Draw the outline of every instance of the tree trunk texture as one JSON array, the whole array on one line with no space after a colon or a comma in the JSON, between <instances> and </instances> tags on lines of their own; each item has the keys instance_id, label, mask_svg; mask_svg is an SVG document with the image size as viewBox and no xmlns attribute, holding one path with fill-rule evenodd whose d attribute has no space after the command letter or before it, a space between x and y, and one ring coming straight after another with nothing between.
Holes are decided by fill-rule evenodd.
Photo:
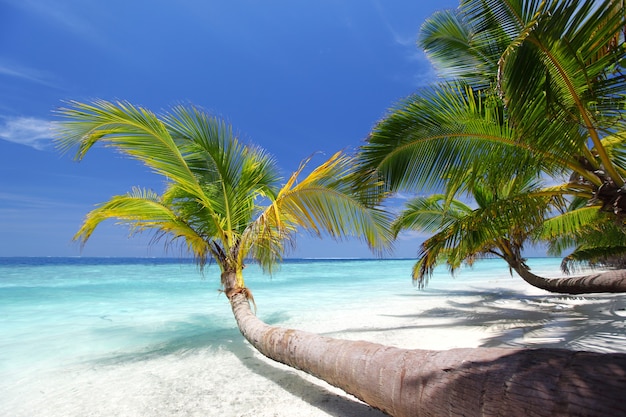
<instances>
[{"instance_id":1,"label":"tree trunk texture","mask_svg":"<svg viewBox=\"0 0 626 417\"><path fill-rule=\"evenodd\" d=\"M529 350L494 348L456 349L442 351L401 349L369 342L334 339L302 331L271 326L264 323L252 313L244 292L237 292L230 297L231 306L241 332L256 349L269 358L313 375L349 393L373 407L393 416L609 416L626 415L626 401L623 396L626 385L626 354L604 354L553 349L537 349Z\"/></svg>"},{"instance_id":2,"label":"tree trunk texture","mask_svg":"<svg viewBox=\"0 0 626 417\"><path fill-rule=\"evenodd\" d=\"M513 269L519 274L521 278L531 285L554 293L575 294L604 293L619 293L626 292L626 270L611 270L606 272L575 277L555 278L546 278L535 275L525 265L512 265Z\"/></svg>"}]
</instances>

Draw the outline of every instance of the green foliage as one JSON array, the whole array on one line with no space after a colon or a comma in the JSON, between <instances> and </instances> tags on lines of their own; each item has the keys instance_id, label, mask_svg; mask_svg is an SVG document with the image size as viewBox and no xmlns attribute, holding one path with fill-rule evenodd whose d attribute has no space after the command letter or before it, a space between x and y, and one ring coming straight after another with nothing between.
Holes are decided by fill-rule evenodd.
<instances>
[{"instance_id":1,"label":"green foliage","mask_svg":"<svg viewBox=\"0 0 626 417\"><path fill-rule=\"evenodd\" d=\"M624 268L626 257L626 235L623 224L615 219L615 217L601 210L599 206L586 206L578 208L548 219L539 227L537 232L540 238L550 242L549 253L556 256L560 255L565 251L572 251L563 259L562 268L564 272L569 273L583 266L592 267L608 267L618 265Z\"/></svg>"},{"instance_id":2,"label":"green foliage","mask_svg":"<svg viewBox=\"0 0 626 417\"><path fill-rule=\"evenodd\" d=\"M623 218L626 214L624 140L626 136L626 78L622 69L626 56L624 2L583 0L462 0L458 9L435 13L421 28L419 43L446 81L422 90L392 108L387 116L375 126L360 153L361 170L378 174L391 192L400 191L447 190L445 199L435 196L412 201L395 224L396 235L401 229L416 229L436 233L424 242L413 276L419 279L429 276L435 265L445 261L452 270L481 256L499 256L514 264L522 262L520 252L526 240L544 238L560 248L584 241L585 253L591 253L593 242L581 220L586 207L610 213L616 234L622 233ZM547 218L566 211L566 195L575 213L546 224L541 233L535 231ZM472 210L450 203L467 192L478 207ZM569 182L544 188L537 179L560 181L569 176ZM535 177L534 184L514 184Z\"/></svg>"},{"instance_id":3,"label":"green foliage","mask_svg":"<svg viewBox=\"0 0 626 417\"><path fill-rule=\"evenodd\" d=\"M478 207L473 208L459 200L451 200L451 195L441 194L424 197L419 197L406 204L406 208L394 223L394 229L396 233L406 229L432 232L434 234L421 245L417 263L413 270L413 277L420 286L424 286L436 266L445 262L453 274L463 263L471 264L477 259L488 257L498 257L510 262L522 262L521 253L526 241L532 239L536 227L541 224L549 213L564 206L565 202L562 198L539 188L534 176L528 174L524 176L519 176L505 182L491 178L485 178L479 182L475 182L472 190L468 190Z\"/></svg>"},{"instance_id":4,"label":"green foliage","mask_svg":"<svg viewBox=\"0 0 626 417\"><path fill-rule=\"evenodd\" d=\"M57 142L62 150L67 151L76 148L76 159L82 159L95 143L112 147L141 162L166 179L166 186L162 195L148 190L135 189L127 195L115 196L89 213L75 238L84 244L103 220L117 219L130 227L132 233L154 231L156 240L166 239L166 244L181 242L202 266L211 258L215 259L223 271L236 272L243 287L242 270L247 259L254 259L269 272L293 242L298 230L308 231L318 236L327 235L336 239L352 236L365 240L371 248L381 251L391 246L390 217L377 205L380 200L380 185L367 176L358 176L351 157L338 153L301 179L306 163L281 187L276 161L259 147L240 143L230 126L194 107L177 107L161 116L124 102L113 103L99 100L92 103L71 102L69 107L58 110L62 119L57 125Z\"/></svg>"}]
</instances>

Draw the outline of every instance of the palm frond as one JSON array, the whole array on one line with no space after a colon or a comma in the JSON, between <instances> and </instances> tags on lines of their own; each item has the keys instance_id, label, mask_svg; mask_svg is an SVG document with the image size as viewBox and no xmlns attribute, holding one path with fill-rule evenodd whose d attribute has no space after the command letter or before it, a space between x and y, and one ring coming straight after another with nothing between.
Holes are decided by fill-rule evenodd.
<instances>
[{"instance_id":1,"label":"palm frond","mask_svg":"<svg viewBox=\"0 0 626 417\"><path fill-rule=\"evenodd\" d=\"M472 193L479 207L473 209L461 202L455 201L455 205L447 205L448 197L444 195L437 195L413 200L406 210L401 214L394 225L398 232L402 227L437 232L421 244L417 263L413 269L413 276L420 286L424 286L436 266L445 262L452 273L463 264L470 264L480 258L497 256L509 261L518 260L526 241L531 240L535 229L541 225L547 215L555 208L560 208L566 203L559 194L553 195L540 188L540 183L530 172L526 175L514 178L502 183L495 181L500 176L484 177L482 183L476 183Z\"/></svg>"},{"instance_id":2,"label":"palm frond","mask_svg":"<svg viewBox=\"0 0 626 417\"><path fill-rule=\"evenodd\" d=\"M607 247L577 248L563 259L561 263L561 269L564 273L569 274L576 273L584 269L607 268L622 269L626 269L626 246L614 245Z\"/></svg>"},{"instance_id":3,"label":"palm frond","mask_svg":"<svg viewBox=\"0 0 626 417\"><path fill-rule=\"evenodd\" d=\"M525 131L505 120L504 109L495 97L478 97L471 88L460 84L443 84L424 91L400 104L386 118L376 125L365 144L360 149L360 163L363 170L374 170L378 172L391 190L442 189L446 183L456 183L465 181L467 172L472 171L476 177L490 171L497 165L501 177L515 177L521 169L535 171L541 167L553 175L561 175L567 170L572 170L591 180L598 179L585 170L575 158L552 153L552 148L543 148L523 141ZM542 132L549 136L554 132L547 123Z\"/></svg>"},{"instance_id":4,"label":"palm frond","mask_svg":"<svg viewBox=\"0 0 626 417\"><path fill-rule=\"evenodd\" d=\"M543 240L551 240L566 236L574 236L579 233L584 228L595 223L599 220L600 212L600 207L596 206L587 206L571 211L569 211L560 215L549 218L544 222L539 230L539 238Z\"/></svg>"},{"instance_id":5,"label":"palm frond","mask_svg":"<svg viewBox=\"0 0 626 417\"><path fill-rule=\"evenodd\" d=\"M511 116L516 120L524 120L528 131L536 130L548 119L556 134L531 136L527 139L535 142L543 147L554 146L554 142L559 143L561 153L577 154L584 157L589 164L596 169L601 165L619 187L624 183L601 144L603 126L624 126L622 114L625 102L623 92L626 87L626 78L608 73L615 62L621 62L626 52L625 47L615 47L612 54L602 53L624 26L624 15L613 11L609 0L594 8L596 2L590 1L550 1L531 36L511 53L504 70L504 82L503 89ZM595 154L591 153L587 147L588 139L594 144ZM558 142L549 138L559 137Z\"/></svg>"},{"instance_id":6,"label":"palm frond","mask_svg":"<svg viewBox=\"0 0 626 417\"><path fill-rule=\"evenodd\" d=\"M470 29L459 10L445 10L437 12L425 21L420 28L418 43L443 77L461 79L476 88L488 88L493 81L493 74L495 74L499 56L497 48L492 45L476 45L480 38L478 34Z\"/></svg>"},{"instance_id":7,"label":"palm frond","mask_svg":"<svg viewBox=\"0 0 626 417\"><path fill-rule=\"evenodd\" d=\"M612 247L626 246L626 235L623 224L604 211L598 206L587 206L572 210L549 219L538 230L540 238L549 242L549 253L558 256L563 252L575 248L574 253L569 258L580 261L585 258L581 255L575 255L575 253L593 253L598 249L604 248L608 253L612 251Z\"/></svg>"},{"instance_id":8,"label":"palm frond","mask_svg":"<svg viewBox=\"0 0 626 417\"><path fill-rule=\"evenodd\" d=\"M179 106L170 114L165 117L165 122L179 145L186 153L186 159L203 184L208 184L216 191L212 196L211 200L223 223L222 227L227 231L223 238L225 245L229 247L236 243L256 213L256 203L258 198L273 197L277 191L280 178L275 160L264 150L258 147L241 143L235 135L232 128L222 121L194 107Z\"/></svg>"},{"instance_id":9,"label":"palm frond","mask_svg":"<svg viewBox=\"0 0 626 417\"><path fill-rule=\"evenodd\" d=\"M353 178L355 168L352 157L337 153L300 180L297 175L303 172L305 164L298 170L278 193L276 198L261 214L244 235L244 246L257 253L264 253L263 259L274 259L282 248L278 241L290 241L296 230L303 230L318 236L327 236L339 240L349 237L359 238L366 242L372 250L384 251L390 249L393 238L390 230L391 216L381 208L368 205L358 190L368 191L368 187L356 187L349 179ZM263 266L268 267L269 263Z\"/></svg>"},{"instance_id":10,"label":"palm frond","mask_svg":"<svg viewBox=\"0 0 626 417\"><path fill-rule=\"evenodd\" d=\"M551 254L559 255L565 251L572 251L564 257L561 266L564 273L572 273L584 267L589 268L604 268L611 267L622 268L626 266L626 235L623 224L617 222L604 212L598 212L597 216L591 220L576 227L572 227L569 233L557 236L550 241L549 249Z\"/></svg>"},{"instance_id":11,"label":"palm frond","mask_svg":"<svg viewBox=\"0 0 626 417\"><path fill-rule=\"evenodd\" d=\"M411 230L429 232L434 232L445 227L451 222L471 212L473 209L466 204L458 200L447 201L447 195L441 194L435 194L427 197L417 197L405 203L405 208L396 218L393 223L392 228L396 237L403 230Z\"/></svg>"},{"instance_id":12,"label":"palm frond","mask_svg":"<svg viewBox=\"0 0 626 417\"><path fill-rule=\"evenodd\" d=\"M115 196L105 203L88 213L79 231L75 234L74 239L79 241L84 245L98 225L103 221L111 219L116 219L129 227L132 235L148 230L152 230L160 236L167 236L170 242L181 239L187 248L202 265L206 261L209 250L207 241L168 207L162 204L158 195L150 190L136 189L125 195Z\"/></svg>"},{"instance_id":13,"label":"palm frond","mask_svg":"<svg viewBox=\"0 0 626 417\"><path fill-rule=\"evenodd\" d=\"M221 182L232 188L243 190L245 195L252 189L257 189L261 195L270 195L275 193L279 179L276 163L273 157L260 147L242 143L235 134L232 128L223 121L206 113L195 107L178 106L169 114L164 117L165 123L180 147L185 151L188 164L207 183Z\"/></svg>"},{"instance_id":14,"label":"palm frond","mask_svg":"<svg viewBox=\"0 0 626 417\"><path fill-rule=\"evenodd\" d=\"M441 187L444 179L450 178L449 170L460 165L469 166L475 161L493 154L493 144L497 141L513 143L513 139L506 127L499 124L497 114L491 113L491 117L481 117L482 110L476 98L469 89L456 85L445 84L423 92L418 96L414 96L397 106L392 113L377 125L369 136L367 144L361 147L361 163L364 169L376 170L385 180L391 190ZM469 143L473 144L471 153Z\"/></svg>"},{"instance_id":15,"label":"palm frond","mask_svg":"<svg viewBox=\"0 0 626 417\"><path fill-rule=\"evenodd\" d=\"M56 141L60 149L66 152L77 147L75 158L82 159L95 143L101 142L106 146L111 146L140 161L158 173L180 184L190 192L195 194L202 200L202 193L196 177L190 169L167 128L154 113L126 102L113 103L102 100L97 100L90 104L71 101L69 107L59 109L57 112L63 120L56 123L55 128L57 136Z\"/></svg>"}]
</instances>

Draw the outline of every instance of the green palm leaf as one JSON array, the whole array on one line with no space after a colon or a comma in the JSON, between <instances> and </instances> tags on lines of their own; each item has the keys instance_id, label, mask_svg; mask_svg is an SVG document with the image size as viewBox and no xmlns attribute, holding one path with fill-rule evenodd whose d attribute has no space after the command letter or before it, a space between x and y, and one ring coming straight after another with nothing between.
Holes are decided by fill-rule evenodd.
<instances>
[{"instance_id":1,"label":"green palm leaf","mask_svg":"<svg viewBox=\"0 0 626 417\"><path fill-rule=\"evenodd\" d=\"M512 118L524 121L528 131L537 130L548 119L556 134L548 135L531 135L528 140L537 141L537 146L546 147L550 146L564 158L570 155L581 155L596 169L602 164L607 173L618 186L623 185L623 179L616 170L601 144L603 125L623 130L624 122L621 116L624 106L623 92L626 88L626 79L622 76L611 75L610 69L624 57L625 50L623 46L614 48L612 53L606 53L607 48L624 25L624 13L615 13L610 0L594 9L594 1L551 1L546 7L546 11L527 40L512 51L503 67L504 81L502 86ZM588 138L595 146L595 155L590 152L587 146ZM538 109L529 113L529 107Z\"/></svg>"},{"instance_id":2,"label":"green palm leaf","mask_svg":"<svg viewBox=\"0 0 626 417\"><path fill-rule=\"evenodd\" d=\"M472 208L466 204L458 200L448 201L447 195L441 194L435 194L427 197L417 197L405 203L405 209L398 215L393 224L392 229L396 236L403 230L415 230L427 232L433 232L446 227L451 223L464 215L471 212Z\"/></svg>"},{"instance_id":3,"label":"green palm leaf","mask_svg":"<svg viewBox=\"0 0 626 417\"><path fill-rule=\"evenodd\" d=\"M81 227L74 238L84 245L101 222L110 219L118 219L130 227L131 233L135 234L148 230L156 230L159 236L167 236L170 243L179 240L184 241L187 248L196 258L202 262L206 259L209 249L207 243L202 236L168 207L161 202L159 196L153 191L136 189L125 195L115 196L105 203L88 213Z\"/></svg>"},{"instance_id":4,"label":"green palm leaf","mask_svg":"<svg viewBox=\"0 0 626 417\"><path fill-rule=\"evenodd\" d=\"M586 177L596 178L583 168L577 160L563 159L547 150L522 141L524 132L504 118L504 108L496 97L484 98L478 97L470 87L451 83L434 87L408 99L393 109L392 113L376 126L368 138L367 144L361 147L360 162L363 170L372 170L378 172L391 190L429 188L442 189L447 182L458 183L464 179L467 171L474 171L476 175L492 170L494 166L498 167L500 175L511 178L518 174L520 168L529 169L542 165L554 168L549 172L553 175L562 175L565 170L574 170ZM554 130L546 123L541 132L551 134Z\"/></svg>"},{"instance_id":5,"label":"green palm leaf","mask_svg":"<svg viewBox=\"0 0 626 417\"><path fill-rule=\"evenodd\" d=\"M166 127L155 114L145 109L136 107L126 102L113 103L97 99L93 104L70 102L73 107L61 108L58 113L64 120L55 124L60 149L67 151L77 147L76 158L81 160L96 142L101 142L108 146L112 146L130 156L139 160L159 174L172 179L192 193L202 196L197 179L188 167L184 158Z\"/></svg>"},{"instance_id":6,"label":"green palm leaf","mask_svg":"<svg viewBox=\"0 0 626 417\"><path fill-rule=\"evenodd\" d=\"M295 230L305 230L317 236L327 235L335 239L342 239L346 237L359 237L369 245L371 249L383 251L390 249L393 237L390 230L391 220L390 215L380 208L372 207L368 187L363 188L355 187L351 179L355 172L353 159L340 153L336 153L306 176L298 178L307 165L305 161L278 193L276 198L263 212L249 230L248 236L254 236L254 243L247 243L248 247L263 259L271 260L277 258L282 250L281 241L292 241ZM272 262L265 262L264 266L269 267Z\"/></svg>"},{"instance_id":7,"label":"green palm leaf","mask_svg":"<svg viewBox=\"0 0 626 417\"><path fill-rule=\"evenodd\" d=\"M601 267L617 265L623 267L623 261L626 257L626 234L622 226L611 216L597 207L583 207L550 219L539 229L540 236L549 241L549 253L558 256L565 252L570 252L563 260L561 266L564 272L570 273L584 266L591 267Z\"/></svg>"},{"instance_id":8,"label":"green palm leaf","mask_svg":"<svg viewBox=\"0 0 626 417\"><path fill-rule=\"evenodd\" d=\"M405 209L394 223L394 230L398 232L405 229L411 230L428 231L434 234L421 245L417 262L413 269L413 277L421 288L425 285L437 265L445 262L452 274L463 264L471 264L477 259L496 256L508 261L519 260L525 243L533 238L534 231L555 208L564 208L565 201L554 194L554 190L549 191L539 188L540 184L531 171L525 174L503 182L498 174L475 182L471 192L478 207L472 208L467 204L457 200L451 200L449 195L441 194L417 198L408 203ZM451 188L449 192L456 192L456 188Z\"/></svg>"},{"instance_id":9,"label":"green palm leaf","mask_svg":"<svg viewBox=\"0 0 626 417\"><path fill-rule=\"evenodd\" d=\"M381 184L369 174L363 175L357 172L352 158L339 153L301 179L306 163L280 189L277 163L263 149L240 142L230 126L195 107L180 106L161 116L129 104L97 101L92 104L72 103L72 107L59 110L63 119L58 125L58 145L65 150L77 148L76 156L80 159L98 142L111 146L140 161L167 179L166 186L162 196L150 191L135 190L127 195L114 197L91 212L75 237L84 244L99 224L106 219L117 219L130 227L133 234L149 230L155 232L155 239L167 239L168 244L181 240L202 266L210 256L214 258L229 278L227 292L245 288L242 273L246 260L257 260L267 271L280 260L299 229L340 239L351 236L361 238L372 247L382 251L391 246L390 216L377 205L382 199Z\"/></svg>"},{"instance_id":10,"label":"green palm leaf","mask_svg":"<svg viewBox=\"0 0 626 417\"><path fill-rule=\"evenodd\" d=\"M550 240L565 236L572 236L580 233L582 229L597 222L601 214L599 206L588 206L564 213L546 220L541 227L539 237L545 240Z\"/></svg>"}]
</instances>

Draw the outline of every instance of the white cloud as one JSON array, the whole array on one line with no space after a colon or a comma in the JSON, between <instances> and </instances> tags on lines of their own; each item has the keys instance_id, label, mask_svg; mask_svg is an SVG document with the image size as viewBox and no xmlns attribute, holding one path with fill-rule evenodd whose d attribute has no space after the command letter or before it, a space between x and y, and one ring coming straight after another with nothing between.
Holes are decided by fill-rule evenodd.
<instances>
[{"instance_id":1,"label":"white cloud","mask_svg":"<svg viewBox=\"0 0 626 417\"><path fill-rule=\"evenodd\" d=\"M419 241L419 243L424 240L432 236L434 233L419 231L407 230L403 230L398 235L397 239L401 241Z\"/></svg>"},{"instance_id":2,"label":"white cloud","mask_svg":"<svg viewBox=\"0 0 626 417\"><path fill-rule=\"evenodd\" d=\"M395 44L404 50L406 61L416 64L416 73L412 81L413 86L418 87L429 85L441 78L441 77L433 67L431 62L417 43L419 26L413 28L401 30L396 29L387 16L384 8L379 0L374 0L373 4L384 27L386 28Z\"/></svg>"},{"instance_id":3,"label":"white cloud","mask_svg":"<svg viewBox=\"0 0 626 417\"><path fill-rule=\"evenodd\" d=\"M18 7L28 12L41 17L48 22L57 26L87 41L100 46L106 47L110 46L107 41L104 35L97 27L100 22L107 20L111 18L111 13L107 8L107 2L79 0L61 0L52 2L47 0L4 0L12 3L13 7Z\"/></svg>"},{"instance_id":4,"label":"white cloud","mask_svg":"<svg viewBox=\"0 0 626 417\"><path fill-rule=\"evenodd\" d=\"M51 129L52 125L50 121L33 117L4 117L0 119L0 139L32 147L38 150L42 150L48 147L52 138L52 133Z\"/></svg>"},{"instance_id":5,"label":"white cloud","mask_svg":"<svg viewBox=\"0 0 626 417\"><path fill-rule=\"evenodd\" d=\"M391 23L386 14L382 6L379 1L374 1L373 3L382 22L387 29L391 35L395 43L403 47L408 47L415 48L416 42L416 33L406 34L402 34L397 31Z\"/></svg>"},{"instance_id":6,"label":"white cloud","mask_svg":"<svg viewBox=\"0 0 626 417\"><path fill-rule=\"evenodd\" d=\"M19 65L14 63L0 62L0 75L3 75L18 78L43 85L54 88L57 88L51 77L48 73Z\"/></svg>"}]
</instances>

